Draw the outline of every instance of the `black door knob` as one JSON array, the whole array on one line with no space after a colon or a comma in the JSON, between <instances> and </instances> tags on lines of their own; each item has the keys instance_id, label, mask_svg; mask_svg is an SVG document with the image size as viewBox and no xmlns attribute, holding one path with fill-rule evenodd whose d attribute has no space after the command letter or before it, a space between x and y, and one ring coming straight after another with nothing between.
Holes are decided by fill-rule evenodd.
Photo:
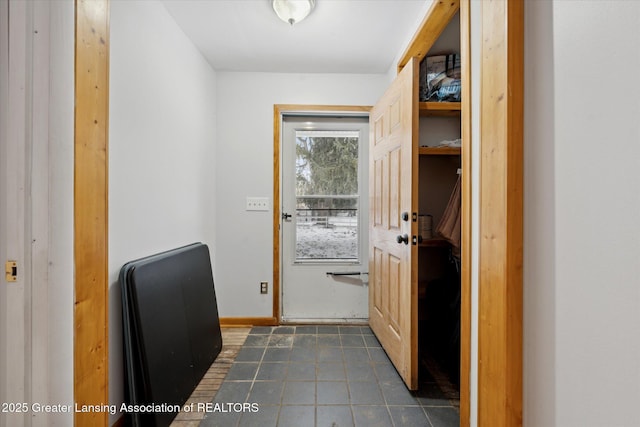
<instances>
[{"instance_id":1,"label":"black door knob","mask_svg":"<svg viewBox=\"0 0 640 427\"><path fill-rule=\"evenodd\" d=\"M282 219L284 220L288 220L293 216L290 214L286 213L282 213Z\"/></svg>"},{"instance_id":2,"label":"black door knob","mask_svg":"<svg viewBox=\"0 0 640 427\"><path fill-rule=\"evenodd\" d=\"M402 235L398 235L396 239L397 243L401 244L402 243L404 242L405 245L408 245L409 240L409 236L406 234Z\"/></svg>"}]
</instances>

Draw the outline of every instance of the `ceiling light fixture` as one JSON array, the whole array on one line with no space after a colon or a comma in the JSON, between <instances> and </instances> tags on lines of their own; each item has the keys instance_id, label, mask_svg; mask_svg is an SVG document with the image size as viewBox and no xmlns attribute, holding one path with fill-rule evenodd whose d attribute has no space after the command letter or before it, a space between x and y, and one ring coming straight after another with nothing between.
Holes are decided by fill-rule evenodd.
<instances>
[{"instance_id":1,"label":"ceiling light fixture","mask_svg":"<svg viewBox=\"0 0 640 427\"><path fill-rule=\"evenodd\" d=\"M272 7L280 19L292 25L301 21L309 15L315 6L315 0L272 0Z\"/></svg>"}]
</instances>

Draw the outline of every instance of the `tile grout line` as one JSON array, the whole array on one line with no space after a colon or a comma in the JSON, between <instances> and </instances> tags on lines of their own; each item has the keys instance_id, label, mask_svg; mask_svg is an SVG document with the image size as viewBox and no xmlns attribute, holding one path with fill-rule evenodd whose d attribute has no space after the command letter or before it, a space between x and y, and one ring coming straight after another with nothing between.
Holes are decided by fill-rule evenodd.
<instances>
[{"instance_id":1,"label":"tile grout line","mask_svg":"<svg viewBox=\"0 0 640 427\"><path fill-rule=\"evenodd\" d=\"M428 407L436 407L451 408L451 405L428 405L412 392L411 396L415 400L413 404L405 403L401 400L395 405L391 404L382 387L384 381L379 367L386 366L392 366L388 358L383 361L378 350L382 348L378 345L374 346L370 340L365 340L366 336L376 337L361 327L356 331L347 331L341 328L320 332L317 327L314 334L310 331L299 332L295 326L285 333L274 333L276 328L270 328L268 334L253 334L267 337L262 353L257 363L257 367L250 380L251 384L246 395L248 399L252 394L257 383L263 381L258 378L259 374L266 364L271 362L283 363L283 374L282 378L266 376L265 382L274 381L282 383L278 402L274 406L278 406L274 422L283 422L282 413L283 408L288 406L303 407L313 406L313 412L309 411L308 415L313 417L315 426L320 422L320 407L348 407L351 422L356 426L356 413L354 409L358 407L371 408L384 406L391 425L396 426L398 421L393 418L393 413L399 415L407 408L418 407L427 426L435 427L427 410ZM374 380L382 397L382 404L353 404L352 383L349 379L349 361L352 365L361 362L371 368ZM287 384L310 381L307 375L290 377L291 373L290 368L299 363L312 365L314 369L313 378L313 401L308 403L296 403L295 400L285 404L285 394ZM344 405L338 402L321 404L319 399L320 383L342 383L346 385L346 401ZM321 377L320 367L322 363L339 366L342 372L339 378L331 373L324 381ZM320 349L325 348L329 349L339 347L340 361L326 360L321 362L320 355ZM286 360L266 360L268 349L286 348ZM320 347L320 339L322 335L337 336L337 341L328 339L325 346ZM283 339L281 343L270 340L277 335L288 336L292 339ZM306 350L311 350L315 353L312 360L310 354L304 354ZM314 340L303 340L302 338L308 335L314 336ZM237 419L236 425L243 423L244 415ZM355 336L360 338L361 342L356 339L344 339L349 336ZM347 355L347 350L352 348L364 350L350 351ZM366 363L360 356L366 355ZM299 355L293 356L297 348ZM324 410L323 414L332 414ZM287 344L283 347L279 346L283 343ZM263 347L258 345L248 347ZM329 391L330 387L322 389ZM346 412L339 412L346 416ZM386 379L390 374L385 374ZM248 362L254 360L244 360ZM331 358L336 356L327 356Z\"/></svg>"}]
</instances>

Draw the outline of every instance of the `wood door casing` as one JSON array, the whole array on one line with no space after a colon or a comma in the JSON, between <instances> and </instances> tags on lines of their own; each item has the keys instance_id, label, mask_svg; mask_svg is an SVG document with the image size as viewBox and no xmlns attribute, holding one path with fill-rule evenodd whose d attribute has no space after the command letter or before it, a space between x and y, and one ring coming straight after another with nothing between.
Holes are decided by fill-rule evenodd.
<instances>
[{"instance_id":1,"label":"wood door casing","mask_svg":"<svg viewBox=\"0 0 640 427\"><path fill-rule=\"evenodd\" d=\"M416 390L418 383L417 292L417 246L412 243L412 237L416 235L417 224L412 219L412 213L417 212L418 142L418 62L414 59L407 64L372 110L370 117L370 140L369 169L370 218L369 271L370 280L369 295L369 321L372 329L409 389ZM407 234L408 244L398 243L396 237ZM409 219L403 220L402 213L407 213Z\"/></svg>"},{"instance_id":2,"label":"wood door casing","mask_svg":"<svg viewBox=\"0 0 640 427\"><path fill-rule=\"evenodd\" d=\"M109 239L108 225L109 221L108 197L109 169L108 165L109 151L108 139L109 121L109 83L110 17L109 0L75 0L75 95L74 188L74 264L75 268L74 339L74 400L77 406L106 404L109 400L109 277L108 271ZM74 424L78 426L107 426L110 414L104 411L90 412L74 412Z\"/></svg>"}]
</instances>

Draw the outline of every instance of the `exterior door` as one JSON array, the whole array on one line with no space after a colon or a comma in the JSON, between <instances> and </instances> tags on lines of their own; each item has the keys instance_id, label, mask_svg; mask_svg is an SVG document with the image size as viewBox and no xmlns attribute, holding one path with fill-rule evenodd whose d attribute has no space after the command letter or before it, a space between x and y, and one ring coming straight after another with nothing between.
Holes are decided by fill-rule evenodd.
<instances>
[{"instance_id":1,"label":"exterior door","mask_svg":"<svg viewBox=\"0 0 640 427\"><path fill-rule=\"evenodd\" d=\"M414 57L403 69L370 113L369 192L370 196L369 297L369 321L372 329L409 389L414 390L418 387L417 282L417 242L412 241L417 231L417 224L414 218L417 211L418 141L418 64Z\"/></svg>"},{"instance_id":2,"label":"exterior door","mask_svg":"<svg viewBox=\"0 0 640 427\"><path fill-rule=\"evenodd\" d=\"M283 117L282 159L281 163L282 189L281 248L282 320L286 322L331 321L365 321L368 315L367 292L364 274L367 270L368 226L368 211L366 207L367 186L366 171L368 156L369 116L344 116L340 117L291 115Z\"/></svg>"}]
</instances>

